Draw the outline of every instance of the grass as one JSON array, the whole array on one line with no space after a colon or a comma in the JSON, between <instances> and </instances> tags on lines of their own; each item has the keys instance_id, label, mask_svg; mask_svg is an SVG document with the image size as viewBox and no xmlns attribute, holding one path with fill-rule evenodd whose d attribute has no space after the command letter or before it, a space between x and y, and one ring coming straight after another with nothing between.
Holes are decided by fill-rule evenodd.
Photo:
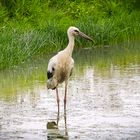
<instances>
[{"instance_id":1,"label":"grass","mask_svg":"<svg viewBox=\"0 0 140 140\"><path fill-rule=\"evenodd\" d=\"M100 76L104 79L108 78L107 77L112 75L111 71L114 70L118 70L121 74L121 71L124 75L129 69L129 75L133 71L133 73L137 73L139 71L135 71L134 72L132 67L136 67L139 66L140 62L140 54L139 56L140 51L139 42L135 43L124 44L110 48L86 49L82 49L76 48L74 51L77 53L74 53L75 67L74 72L72 76L76 77L83 76L86 72L87 68L90 68L94 70L95 76ZM6 99L12 98L21 91L26 90L28 87L28 90L33 91L34 89L34 85L37 89L39 86L43 86L43 88L45 88L44 86L46 82L46 75L47 63L45 63L49 60L50 56L46 55L38 58L32 58L26 63L21 66L14 69L10 69L1 71L0 74L0 86L1 92L0 97ZM129 48L127 47L125 46L129 46Z\"/></svg>"},{"instance_id":2,"label":"grass","mask_svg":"<svg viewBox=\"0 0 140 140\"><path fill-rule=\"evenodd\" d=\"M72 25L76 26L84 32L94 38L94 44L85 41L81 39L77 39L76 47L86 46L84 47L102 47L105 45L116 44L125 41L139 39L140 29L140 13L138 9L134 8L130 2L126 5L120 2L108 0L104 1L100 0L98 1L94 1L88 0L88 2L75 0L76 1L71 1L67 0L64 4L64 2L52 0L53 1L44 1L34 0L36 1L18 0L9 1L1 0L4 1L0 5L0 41L0 49L1 47L0 56L0 69L4 69L10 67L16 66L27 61L29 59L34 56L38 57L43 54L49 54L58 51L62 49L66 46L67 42L67 36L66 31L68 27Z\"/></svg>"}]
</instances>

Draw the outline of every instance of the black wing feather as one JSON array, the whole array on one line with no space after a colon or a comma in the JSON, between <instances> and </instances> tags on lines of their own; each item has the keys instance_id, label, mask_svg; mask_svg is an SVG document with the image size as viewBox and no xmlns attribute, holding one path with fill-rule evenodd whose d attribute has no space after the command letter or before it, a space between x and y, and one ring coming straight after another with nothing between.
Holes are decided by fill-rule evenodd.
<instances>
[{"instance_id":1,"label":"black wing feather","mask_svg":"<svg viewBox=\"0 0 140 140\"><path fill-rule=\"evenodd\" d=\"M48 71L47 70L47 75L48 79L52 78L54 74L55 69L54 68L53 66L52 68L52 72Z\"/></svg>"},{"instance_id":2,"label":"black wing feather","mask_svg":"<svg viewBox=\"0 0 140 140\"><path fill-rule=\"evenodd\" d=\"M49 71L47 73L47 78L49 79L53 77L53 73Z\"/></svg>"}]
</instances>

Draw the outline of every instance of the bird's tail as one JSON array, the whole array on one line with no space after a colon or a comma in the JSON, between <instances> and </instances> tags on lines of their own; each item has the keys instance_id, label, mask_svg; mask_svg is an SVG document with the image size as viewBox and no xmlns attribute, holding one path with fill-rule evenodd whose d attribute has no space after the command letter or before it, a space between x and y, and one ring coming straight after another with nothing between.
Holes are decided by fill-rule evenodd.
<instances>
[{"instance_id":1,"label":"bird's tail","mask_svg":"<svg viewBox=\"0 0 140 140\"><path fill-rule=\"evenodd\" d=\"M50 89L55 89L57 86L57 80L54 78L50 78L52 79L48 79L47 84L47 88Z\"/></svg>"}]
</instances>

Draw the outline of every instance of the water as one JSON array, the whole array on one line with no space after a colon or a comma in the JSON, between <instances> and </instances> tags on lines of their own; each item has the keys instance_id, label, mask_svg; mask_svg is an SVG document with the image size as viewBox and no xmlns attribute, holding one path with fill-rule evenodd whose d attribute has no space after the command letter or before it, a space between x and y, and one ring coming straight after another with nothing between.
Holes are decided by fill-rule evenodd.
<instances>
[{"instance_id":1,"label":"water","mask_svg":"<svg viewBox=\"0 0 140 140\"><path fill-rule=\"evenodd\" d=\"M23 140L48 140L55 139L76 140L92 140L96 139L105 140L125 139L130 140L134 139L137 140L140 138L140 54L140 50L134 45L127 49L128 48L121 49L117 47L114 49L107 48L98 50L84 49L75 50L74 54L75 64L75 69L72 76L69 81L67 109L65 111L63 106L64 90L64 85L59 86L60 104L60 113L58 117L55 91L48 91L46 88L46 73L48 57L43 57L27 63L20 67L15 68L11 70L0 71L0 140L16 140L14 139Z\"/></svg>"}]
</instances>

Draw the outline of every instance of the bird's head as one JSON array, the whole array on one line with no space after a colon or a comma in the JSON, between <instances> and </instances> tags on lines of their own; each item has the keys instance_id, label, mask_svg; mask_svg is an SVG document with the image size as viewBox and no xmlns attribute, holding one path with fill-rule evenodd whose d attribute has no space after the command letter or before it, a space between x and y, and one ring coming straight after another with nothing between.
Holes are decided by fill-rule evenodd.
<instances>
[{"instance_id":1,"label":"bird's head","mask_svg":"<svg viewBox=\"0 0 140 140\"><path fill-rule=\"evenodd\" d=\"M82 32L76 27L70 26L72 27L69 27L67 32L68 36L80 36L88 40L93 41L91 37L88 36Z\"/></svg>"}]
</instances>

